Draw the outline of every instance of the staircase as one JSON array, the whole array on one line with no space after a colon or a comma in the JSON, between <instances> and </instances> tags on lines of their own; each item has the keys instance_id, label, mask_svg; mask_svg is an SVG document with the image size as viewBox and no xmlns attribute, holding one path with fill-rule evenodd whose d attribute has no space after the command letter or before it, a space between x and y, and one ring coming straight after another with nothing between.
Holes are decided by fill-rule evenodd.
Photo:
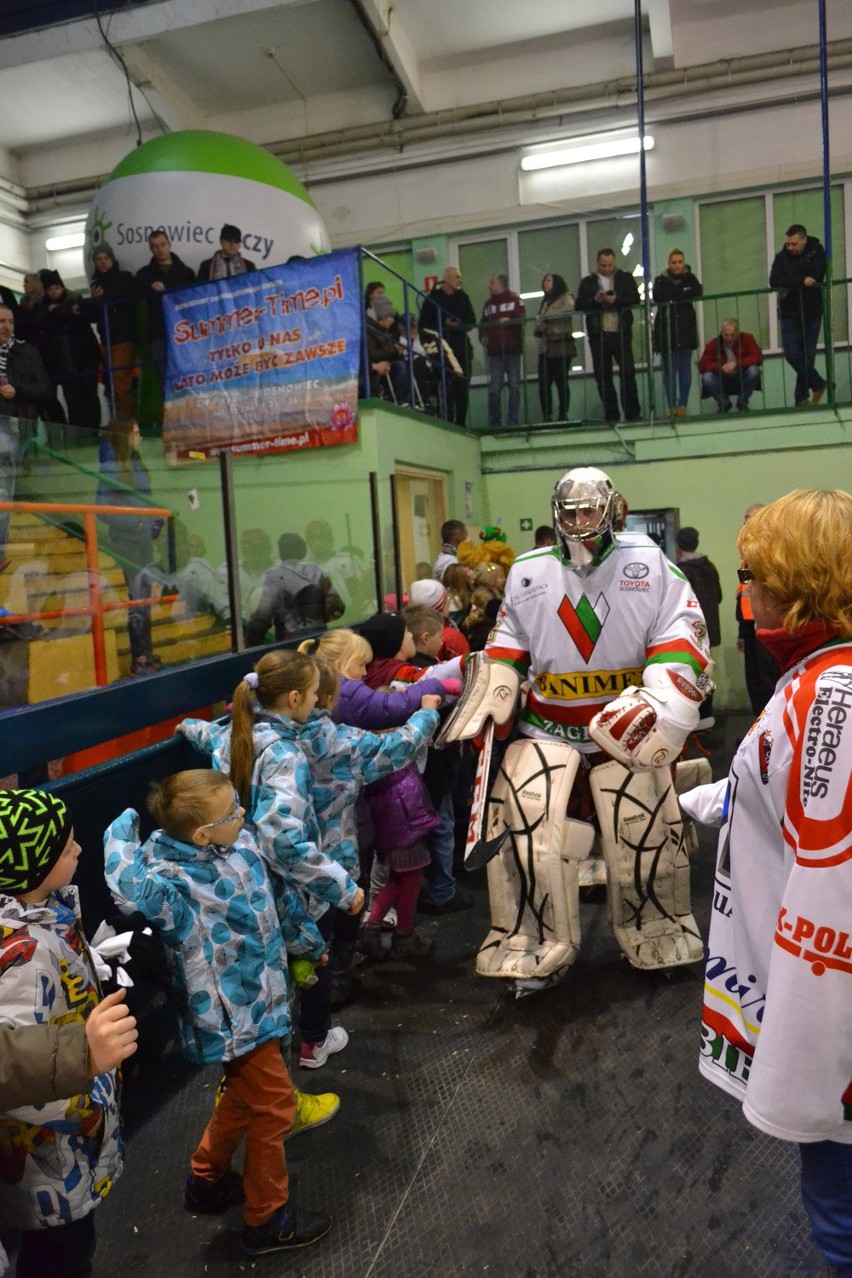
<instances>
[{"instance_id":1,"label":"staircase","mask_svg":"<svg viewBox=\"0 0 852 1278\"><path fill-rule=\"evenodd\" d=\"M88 581L83 540L31 512L12 515L8 551L9 565L0 576L0 605L10 613L31 613L89 606ZM38 638L0 641L0 711L96 687L90 617L65 616L33 623L44 628ZM230 651L229 632L212 614L188 616L185 603L179 599L171 604L154 605L151 609L153 648L162 665L179 664ZM130 675L130 656L126 610L104 612L107 679L110 683ZM102 549L98 556L102 602L126 601L127 592L121 567Z\"/></svg>"}]
</instances>

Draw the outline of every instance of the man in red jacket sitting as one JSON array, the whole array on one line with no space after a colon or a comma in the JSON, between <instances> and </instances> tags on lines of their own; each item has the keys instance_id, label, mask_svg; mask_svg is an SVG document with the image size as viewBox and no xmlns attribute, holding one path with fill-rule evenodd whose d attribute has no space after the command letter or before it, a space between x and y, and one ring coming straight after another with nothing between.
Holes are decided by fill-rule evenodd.
<instances>
[{"instance_id":1,"label":"man in red jacket sitting","mask_svg":"<svg viewBox=\"0 0 852 1278\"><path fill-rule=\"evenodd\" d=\"M731 410L731 396L736 396L737 411L747 411L749 397L761 384L760 368L764 357L753 336L746 332L741 332L735 319L725 319L722 324L719 335L707 343L699 360L703 398L715 398L721 413Z\"/></svg>"}]
</instances>

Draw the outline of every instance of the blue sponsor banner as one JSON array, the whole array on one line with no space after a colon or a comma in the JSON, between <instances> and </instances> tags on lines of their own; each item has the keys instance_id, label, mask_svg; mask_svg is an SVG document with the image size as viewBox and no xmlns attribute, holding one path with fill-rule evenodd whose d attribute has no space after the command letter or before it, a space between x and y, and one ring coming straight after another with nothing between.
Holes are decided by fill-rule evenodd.
<instances>
[{"instance_id":1,"label":"blue sponsor banner","mask_svg":"<svg viewBox=\"0 0 852 1278\"><path fill-rule=\"evenodd\" d=\"M252 455L353 442L357 439L357 404L362 314L356 250L344 250L301 262L244 274L163 296L163 307L168 343L168 368L165 392L164 443L169 455L213 457L223 450Z\"/></svg>"}]
</instances>

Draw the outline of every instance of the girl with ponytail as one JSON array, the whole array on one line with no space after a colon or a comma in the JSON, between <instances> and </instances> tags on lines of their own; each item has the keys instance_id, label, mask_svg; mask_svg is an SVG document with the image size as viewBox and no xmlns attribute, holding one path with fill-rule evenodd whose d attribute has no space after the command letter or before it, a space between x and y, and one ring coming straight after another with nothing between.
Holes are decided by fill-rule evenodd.
<instances>
[{"instance_id":1,"label":"girl with ponytail","mask_svg":"<svg viewBox=\"0 0 852 1278\"><path fill-rule=\"evenodd\" d=\"M292 886L313 894L307 905L325 940L331 941L337 908L356 916L363 904L363 892L357 887L358 857L353 805L359 788L403 768L430 739L438 723L436 709L423 709L411 724L392 734L374 734L336 724L328 713L314 713L321 666L310 652L281 650L264 655L234 691L231 725L218 725L196 720L185 721L179 730L213 760L214 767L229 773L275 871L281 873ZM316 1069L349 1041L345 1029L331 1027L330 1006L331 966L317 971L319 983L303 996L301 1066ZM437 705L439 699L421 694L423 705ZM336 674L329 683L336 692Z\"/></svg>"}]
</instances>

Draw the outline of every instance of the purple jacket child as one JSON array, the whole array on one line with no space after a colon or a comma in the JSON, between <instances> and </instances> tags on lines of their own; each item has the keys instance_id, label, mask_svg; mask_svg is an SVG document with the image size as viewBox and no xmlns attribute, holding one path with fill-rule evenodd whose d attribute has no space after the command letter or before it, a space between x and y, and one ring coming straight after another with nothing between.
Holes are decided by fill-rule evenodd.
<instances>
[{"instance_id":1,"label":"purple jacket child","mask_svg":"<svg viewBox=\"0 0 852 1278\"><path fill-rule=\"evenodd\" d=\"M394 868L406 868L404 855L400 857L400 851L421 840L438 825L440 820L429 799L419 771L413 762L403 768L367 787L364 793L372 817L375 834L375 848L380 860L389 859Z\"/></svg>"},{"instance_id":2,"label":"purple jacket child","mask_svg":"<svg viewBox=\"0 0 852 1278\"><path fill-rule=\"evenodd\" d=\"M353 727L372 730L399 726L405 723L414 712L419 709L423 695L437 695L446 700L448 693L442 681L431 677L425 677L399 691L383 691L371 689L362 680L341 678L339 699L335 711L335 718L340 722Z\"/></svg>"}]
</instances>

